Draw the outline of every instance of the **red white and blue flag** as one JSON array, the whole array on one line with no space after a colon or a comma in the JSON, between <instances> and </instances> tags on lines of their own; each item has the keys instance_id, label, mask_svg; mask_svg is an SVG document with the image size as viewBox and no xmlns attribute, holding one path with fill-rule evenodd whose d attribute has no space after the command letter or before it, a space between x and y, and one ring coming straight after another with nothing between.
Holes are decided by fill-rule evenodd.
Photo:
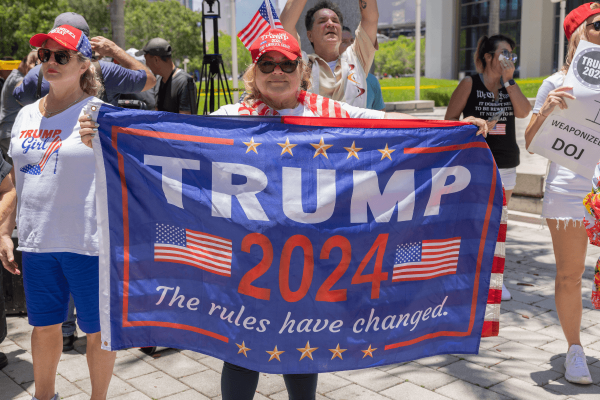
<instances>
[{"instance_id":1,"label":"red white and blue flag","mask_svg":"<svg viewBox=\"0 0 600 400\"><path fill-rule=\"evenodd\" d=\"M156 242L154 246L154 260L161 262L169 262L189 265L206 271L225 276L231 276L232 241L218 236L165 224L156 224Z\"/></svg>"},{"instance_id":2,"label":"red white and blue flag","mask_svg":"<svg viewBox=\"0 0 600 400\"><path fill-rule=\"evenodd\" d=\"M273 23L273 29L284 29L275 10L269 0L265 0L248 25L241 31L237 35L240 39L246 48L250 49L255 40L264 33L272 28L270 21L269 11L266 4L268 1Z\"/></svg>"},{"instance_id":3,"label":"red white and blue flag","mask_svg":"<svg viewBox=\"0 0 600 400\"><path fill-rule=\"evenodd\" d=\"M410 281L431 279L445 275L456 274L458 260L460 248L460 237L440 240L424 240L420 242L406 243L397 246L396 257L393 272L393 281Z\"/></svg>"},{"instance_id":4,"label":"red white and blue flag","mask_svg":"<svg viewBox=\"0 0 600 400\"><path fill-rule=\"evenodd\" d=\"M506 133L506 124L501 123L497 123L493 129L489 132L489 135L505 135Z\"/></svg>"}]
</instances>

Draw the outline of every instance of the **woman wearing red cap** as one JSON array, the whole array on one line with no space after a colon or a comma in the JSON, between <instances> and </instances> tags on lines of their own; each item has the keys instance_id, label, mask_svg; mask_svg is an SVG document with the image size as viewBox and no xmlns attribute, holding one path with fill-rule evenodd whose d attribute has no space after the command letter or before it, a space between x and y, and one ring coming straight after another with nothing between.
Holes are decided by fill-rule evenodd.
<instances>
[{"instance_id":1,"label":"woman wearing red cap","mask_svg":"<svg viewBox=\"0 0 600 400\"><path fill-rule=\"evenodd\" d=\"M61 398L54 390L58 363L61 356L63 341L61 325L66 320L70 294L72 294L77 308L78 325L87 335L87 357L92 389L91 398L95 400L105 399L112 374L116 353L101 350L99 311L99 295L98 234L95 211L95 166L93 151L81 143L78 120L88 102L103 88L91 65L92 50L87 37L79 30L68 25L62 25L45 34L37 34L31 38L30 44L39 48L37 52L44 78L50 83L50 92L35 103L21 109L12 128L9 154L15 164L11 174L16 184L18 198L17 209L10 222L3 224L0 233L0 258L6 269L13 273L20 273L16 267L10 236L15 226L15 216L18 222L19 248L22 252L22 267L29 323L34 326L31 342L35 385L34 399L45 400Z\"/></svg>"},{"instance_id":2,"label":"woman wearing red cap","mask_svg":"<svg viewBox=\"0 0 600 400\"><path fill-rule=\"evenodd\" d=\"M565 363L565 378L572 383L591 384L592 380L580 340L580 329L582 314L581 279L585 269L585 261L588 239L582 222L586 212L582 200L590 190L591 178L579 175L552 161L546 183L542 215L546 220L551 233L556 261L555 299L558 316L568 344L568 351ZM538 91L531 121L525 133L526 145L529 145L542 124L557 106L561 109L567 109L566 99L575 99L569 92L572 88L562 86L580 40L585 40L600 46L600 5L595 3L587 3L575 9L565 18L564 29L568 42L567 58L561 70L545 80Z\"/></svg>"},{"instance_id":3,"label":"woman wearing red cap","mask_svg":"<svg viewBox=\"0 0 600 400\"><path fill-rule=\"evenodd\" d=\"M284 30L273 29L256 39L250 50L253 61L244 76L245 89L248 94L242 103L223 106L211 115L258 115L262 116L285 115L349 118L412 118L407 115L396 113L387 113L355 107L313 94L305 92L310 84L310 69L302 62L300 49L297 40ZM260 373L229 363L225 361L221 378L222 400L250 400L254 398ZM317 374L283 374L290 400L314 400L316 395L317 381ZM82 141L91 147L91 140L96 132L91 130L91 123L84 116L81 120L81 128ZM473 118L465 119L480 127L478 134L487 134L487 128L485 121Z\"/></svg>"}]
</instances>

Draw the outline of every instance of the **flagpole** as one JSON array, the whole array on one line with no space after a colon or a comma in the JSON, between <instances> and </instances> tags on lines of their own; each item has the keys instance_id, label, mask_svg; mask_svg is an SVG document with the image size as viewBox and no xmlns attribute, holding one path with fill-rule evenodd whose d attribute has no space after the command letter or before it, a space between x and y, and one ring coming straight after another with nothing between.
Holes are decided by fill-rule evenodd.
<instances>
[{"instance_id":1,"label":"flagpole","mask_svg":"<svg viewBox=\"0 0 600 400\"><path fill-rule=\"evenodd\" d=\"M231 33L232 64L233 96L234 103L237 103L239 99L238 84L238 65L237 42L238 38L236 32L236 11L235 0L230 0L230 11Z\"/></svg>"},{"instance_id":2,"label":"flagpole","mask_svg":"<svg viewBox=\"0 0 600 400\"><path fill-rule=\"evenodd\" d=\"M269 21L271 28L271 29L275 29L275 25L274 20L272 13L271 4L270 0L265 0Z\"/></svg>"}]
</instances>

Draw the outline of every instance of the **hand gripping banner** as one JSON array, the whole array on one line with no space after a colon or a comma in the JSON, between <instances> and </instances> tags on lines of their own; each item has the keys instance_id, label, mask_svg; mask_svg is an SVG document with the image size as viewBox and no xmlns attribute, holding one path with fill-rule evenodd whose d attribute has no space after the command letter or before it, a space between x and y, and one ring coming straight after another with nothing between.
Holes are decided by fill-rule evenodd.
<instances>
[{"instance_id":1,"label":"hand gripping banner","mask_svg":"<svg viewBox=\"0 0 600 400\"><path fill-rule=\"evenodd\" d=\"M100 127L94 142L97 170L97 203L100 238L101 315L103 348L113 350L144 346L162 346L197 351L254 370L272 373L311 373L365 368L449 353L478 353L503 203L501 180L488 146L471 125L441 121L352 120L312 118L201 117L129 110L103 105L94 107Z\"/></svg>"}]
</instances>

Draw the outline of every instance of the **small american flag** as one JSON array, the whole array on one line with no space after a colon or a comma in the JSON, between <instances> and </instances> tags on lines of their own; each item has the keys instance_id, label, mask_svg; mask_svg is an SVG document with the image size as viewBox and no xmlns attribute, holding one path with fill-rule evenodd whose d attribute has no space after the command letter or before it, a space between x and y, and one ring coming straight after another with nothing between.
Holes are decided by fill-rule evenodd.
<instances>
[{"instance_id":1,"label":"small american flag","mask_svg":"<svg viewBox=\"0 0 600 400\"><path fill-rule=\"evenodd\" d=\"M274 29L283 29L283 27L274 8L269 0L265 0L248 25L241 31L237 35L240 39L246 48L250 49L250 48L256 39L271 28L269 21L269 15L266 3L269 2L269 4L274 24Z\"/></svg>"},{"instance_id":2,"label":"small american flag","mask_svg":"<svg viewBox=\"0 0 600 400\"><path fill-rule=\"evenodd\" d=\"M505 135L506 133L506 124L503 124L497 123L493 129L489 132L489 135Z\"/></svg>"},{"instance_id":3,"label":"small american flag","mask_svg":"<svg viewBox=\"0 0 600 400\"><path fill-rule=\"evenodd\" d=\"M189 265L195 267L220 275L227 276L231 276L232 241L227 239L201 232L194 231L166 224L156 224L156 241L154 247L154 261L177 263Z\"/></svg>"},{"instance_id":4,"label":"small american flag","mask_svg":"<svg viewBox=\"0 0 600 400\"><path fill-rule=\"evenodd\" d=\"M393 273L392 281L410 281L431 279L437 277L456 273L461 237L438 240L425 240L421 242L407 243L399 245L397 247L395 263Z\"/></svg>"}]
</instances>

